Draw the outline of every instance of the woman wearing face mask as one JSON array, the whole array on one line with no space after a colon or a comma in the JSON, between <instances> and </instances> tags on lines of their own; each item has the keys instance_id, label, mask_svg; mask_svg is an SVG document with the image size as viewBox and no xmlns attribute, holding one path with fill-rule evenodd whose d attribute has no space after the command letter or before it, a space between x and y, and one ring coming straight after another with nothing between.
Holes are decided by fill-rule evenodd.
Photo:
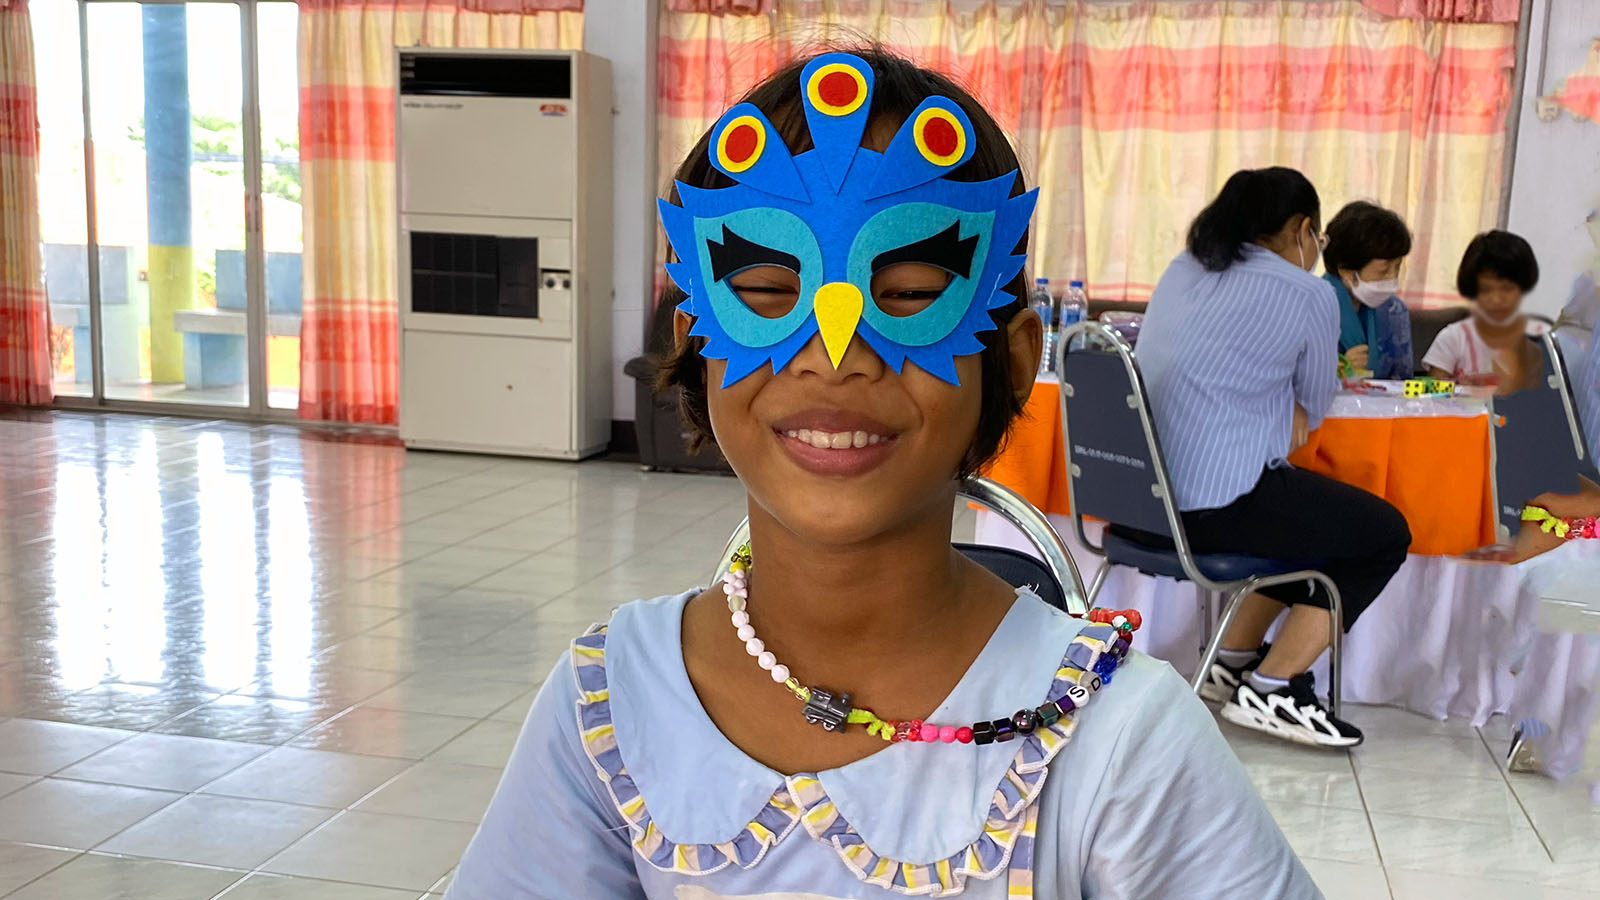
<instances>
[{"instance_id":1,"label":"woman wearing face mask","mask_svg":"<svg viewBox=\"0 0 1600 900\"><path fill-rule=\"evenodd\" d=\"M1137 353L1189 542L1198 553L1241 553L1276 559L1314 559L1340 590L1346 631L1404 562L1411 538L1404 516L1383 499L1332 478L1292 467L1286 459L1326 414L1339 387L1336 358L1340 313L1331 285L1311 274L1321 250L1319 197L1311 183L1298 171L1278 167L1236 172L1190 227L1186 250L1171 263L1152 294ZM1224 704L1222 716L1237 724L1302 744L1346 748L1362 741L1360 729L1333 716L1318 700L1310 668L1330 643L1329 599L1321 589L1294 583L1267 589L1244 600L1201 693ZM1128 539L1169 548L1172 542L1154 535L1118 530ZM1270 647L1262 643L1267 630L1280 616L1285 620Z\"/></svg>"},{"instance_id":2,"label":"woman wearing face mask","mask_svg":"<svg viewBox=\"0 0 1600 900\"><path fill-rule=\"evenodd\" d=\"M1326 226L1327 245L1322 254L1326 272L1324 279L1332 285L1338 298L1341 320L1338 347L1352 368L1371 371L1376 379L1405 379L1414 374L1409 311L1397 295L1401 263L1412 247L1411 233L1396 213L1362 200L1346 205Z\"/></svg>"},{"instance_id":3,"label":"woman wearing face mask","mask_svg":"<svg viewBox=\"0 0 1600 900\"><path fill-rule=\"evenodd\" d=\"M1494 384L1504 392L1522 388L1539 373L1537 348L1526 339L1528 319L1519 311L1523 296L1536 285L1540 272L1529 242L1514 234L1498 230L1481 233L1469 244L1458 271L1457 290L1472 303L1473 316L1442 329L1422 361L1432 375L1468 384Z\"/></svg>"}]
</instances>

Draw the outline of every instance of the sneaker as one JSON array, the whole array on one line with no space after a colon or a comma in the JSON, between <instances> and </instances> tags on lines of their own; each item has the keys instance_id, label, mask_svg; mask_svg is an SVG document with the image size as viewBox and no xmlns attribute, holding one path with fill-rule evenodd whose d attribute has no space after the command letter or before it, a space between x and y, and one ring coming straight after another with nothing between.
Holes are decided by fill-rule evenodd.
<instances>
[{"instance_id":1,"label":"sneaker","mask_svg":"<svg viewBox=\"0 0 1600 900\"><path fill-rule=\"evenodd\" d=\"M1235 691L1251 672L1255 671L1270 649L1270 643L1264 643L1257 649L1255 658L1238 667L1230 666L1219 660L1214 662L1210 669L1208 678L1200 687L1200 696L1205 700L1217 703L1225 703L1232 698Z\"/></svg>"},{"instance_id":2,"label":"sneaker","mask_svg":"<svg viewBox=\"0 0 1600 900\"><path fill-rule=\"evenodd\" d=\"M1363 735L1359 729L1329 713L1316 696L1312 673L1306 672L1292 677L1286 687L1263 694L1246 679L1237 687L1232 697L1221 709L1221 717L1234 724L1267 733L1280 738L1308 745L1341 748L1351 747L1362 743Z\"/></svg>"}]
</instances>

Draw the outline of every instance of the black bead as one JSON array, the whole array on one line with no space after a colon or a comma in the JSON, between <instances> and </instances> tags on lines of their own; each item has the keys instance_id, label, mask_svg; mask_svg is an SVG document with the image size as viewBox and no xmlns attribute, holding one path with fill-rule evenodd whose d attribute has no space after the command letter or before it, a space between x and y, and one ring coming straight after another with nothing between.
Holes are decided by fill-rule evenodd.
<instances>
[{"instance_id":1,"label":"black bead","mask_svg":"<svg viewBox=\"0 0 1600 900\"><path fill-rule=\"evenodd\" d=\"M1006 742L1015 738L1017 734L1015 724L1009 719L997 719L992 723L995 735L994 742Z\"/></svg>"},{"instance_id":2,"label":"black bead","mask_svg":"<svg viewBox=\"0 0 1600 900\"><path fill-rule=\"evenodd\" d=\"M973 743L977 745L984 745L994 742L995 738L995 733L994 724L987 722L980 722L972 725L973 735Z\"/></svg>"},{"instance_id":3,"label":"black bead","mask_svg":"<svg viewBox=\"0 0 1600 900\"><path fill-rule=\"evenodd\" d=\"M1034 710L1024 709L1015 713L1012 718L1012 722L1018 733L1024 735L1032 733L1039 722L1039 716Z\"/></svg>"}]
</instances>

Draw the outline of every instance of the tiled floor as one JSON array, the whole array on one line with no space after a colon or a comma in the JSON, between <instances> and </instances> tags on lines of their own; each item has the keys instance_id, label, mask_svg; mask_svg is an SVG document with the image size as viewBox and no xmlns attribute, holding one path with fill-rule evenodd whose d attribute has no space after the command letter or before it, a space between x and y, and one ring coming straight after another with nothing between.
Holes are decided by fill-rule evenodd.
<instances>
[{"instance_id":1,"label":"tiled floor","mask_svg":"<svg viewBox=\"0 0 1600 900\"><path fill-rule=\"evenodd\" d=\"M702 580L742 512L742 493L733 479L650 474L616 463L565 464L406 452L384 440L338 440L288 427L60 413L0 418L0 898L48 900L416 900L441 891L493 788L534 690L570 637L624 599ZM1502 773L1503 727L1478 730L1382 708L1354 710L1369 742L1351 755L1306 751L1223 727L1284 829L1330 898L1600 898L1600 814L1584 784Z\"/></svg>"}]
</instances>

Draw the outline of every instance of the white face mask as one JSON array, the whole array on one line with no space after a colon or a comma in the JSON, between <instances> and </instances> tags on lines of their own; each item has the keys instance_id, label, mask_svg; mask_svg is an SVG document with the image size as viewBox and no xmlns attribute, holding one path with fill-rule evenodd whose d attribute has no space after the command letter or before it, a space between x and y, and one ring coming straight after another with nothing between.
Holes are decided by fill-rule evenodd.
<instances>
[{"instance_id":1,"label":"white face mask","mask_svg":"<svg viewBox=\"0 0 1600 900\"><path fill-rule=\"evenodd\" d=\"M1365 306L1372 308L1376 308L1383 305L1391 297L1397 294L1399 287L1399 279L1392 279L1369 282L1363 281L1357 276L1355 285L1351 290L1352 296Z\"/></svg>"},{"instance_id":2,"label":"white face mask","mask_svg":"<svg viewBox=\"0 0 1600 900\"><path fill-rule=\"evenodd\" d=\"M1493 327L1503 327L1512 324L1520 315L1520 310L1514 310L1506 316L1497 318L1489 315L1481 306L1474 304L1472 308L1473 314L1481 321Z\"/></svg>"}]
</instances>

